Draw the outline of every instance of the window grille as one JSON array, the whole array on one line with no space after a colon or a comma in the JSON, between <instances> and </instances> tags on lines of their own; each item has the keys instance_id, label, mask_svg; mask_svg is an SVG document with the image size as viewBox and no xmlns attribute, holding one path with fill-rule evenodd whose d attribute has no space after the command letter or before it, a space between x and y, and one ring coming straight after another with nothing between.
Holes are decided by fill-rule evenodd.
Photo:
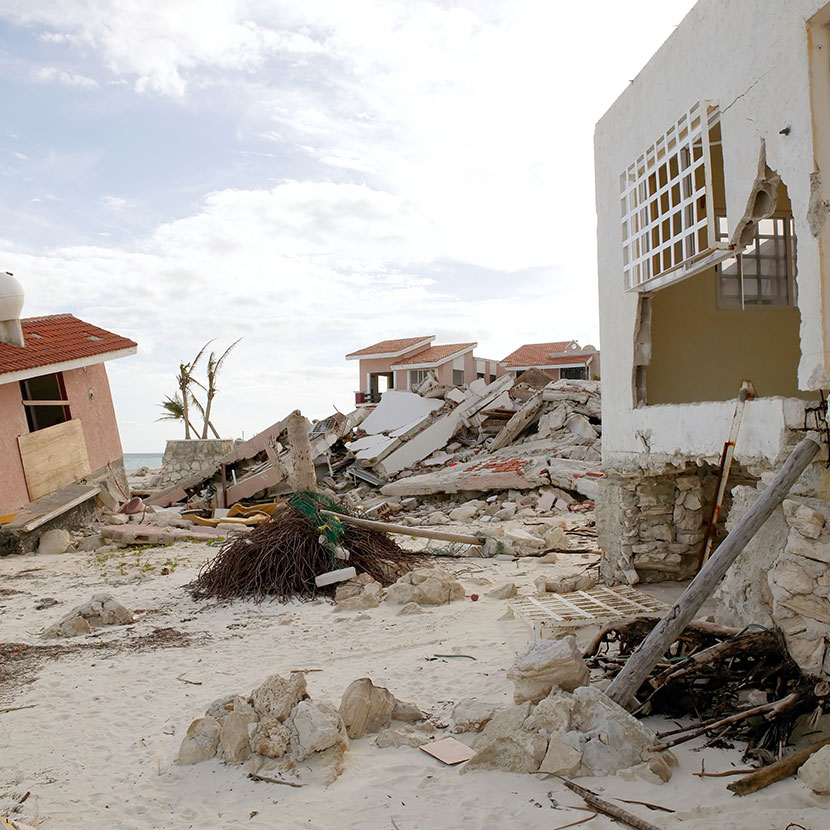
<instances>
[{"instance_id":1,"label":"window grille","mask_svg":"<svg viewBox=\"0 0 830 830\"><path fill-rule=\"evenodd\" d=\"M710 145L710 131L719 123L720 113L717 105L702 101L694 105L633 163L620 176L623 264L626 290L652 290L701 270L728 256L727 241L717 241L714 210Z\"/></svg>"},{"instance_id":2,"label":"window grille","mask_svg":"<svg viewBox=\"0 0 830 830\"><path fill-rule=\"evenodd\" d=\"M794 232L792 216L774 216L758 221L753 242L737 255L726 260L718 266L718 304L720 308L787 307L793 304L792 291L792 278L794 274ZM719 216L719 235L726 235L725 219Z\"/></svg>"}]
</instances>

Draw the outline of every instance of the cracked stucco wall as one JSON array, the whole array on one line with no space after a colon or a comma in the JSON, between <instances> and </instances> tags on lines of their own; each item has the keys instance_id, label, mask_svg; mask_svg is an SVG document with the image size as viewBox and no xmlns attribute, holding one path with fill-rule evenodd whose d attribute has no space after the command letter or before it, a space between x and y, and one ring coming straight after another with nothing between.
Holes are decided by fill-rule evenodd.
<instances>
[{"instance_id":1,"label":"cracked stucco wall","mask_svg":"<svg viewBox=\"0 0 830 830\"><path fill-rule=\"evenodd\" d=\"M814 0L795 0L782 4L751 0L701 0L597 124L595 136L601 342L604 354L603 381L604 426L603 459L607 470L633 472L696 457L715 464L728 431L734 407L734 401L635 408L635 348L638 296L624 291L619 200L619 174L696 100L707 99L720 103L728 221L731 230L738 228L756 194L761 160L786 183L792 204L798 247L798 293L801 357L798 370L799 389L813 390L830 386L824 367L826 345L823 334L820 246L814 232L826 227L828 208L814 154L807 21L828 4ZM764 398L748 404L735 456L739 463L772 466L779 464L787 447L789 430L803 422L803 404L796 399Z\"/></svg>"}]
</instances>

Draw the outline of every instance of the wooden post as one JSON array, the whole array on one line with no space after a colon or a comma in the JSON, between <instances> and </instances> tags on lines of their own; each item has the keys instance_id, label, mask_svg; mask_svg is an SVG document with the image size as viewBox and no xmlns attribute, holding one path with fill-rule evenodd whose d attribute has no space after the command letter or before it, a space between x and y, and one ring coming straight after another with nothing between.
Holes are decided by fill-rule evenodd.
<instances>
[{"instance_id":1,"label":"wooden post","mask_svg":"<svg viewBox=\"0 0 830 830\"><path fill-rule=\"evenodd\" d=\"M389 533L454 542L471 545L482 545L486 541L485 537L475 536L422 528L397 525L354 517L350 515L326 510L320 510L321 515L335 517L345 524Z\"/></svg>"},{"instance_id":2,"label":"wooden post","mask_svg":"<svg viewBox=\"0 0 830 830\"><path fill-rule=\"evenodd\" d=\"M308 422L297 409L288 416L287 430L292 460L292 477L293 487L295 491L299 490L317 492L316 474L312 456Z\"/></svg>"},{"instance_id":3,"label":"wooden post","mask_svg":"<svg viewBox=\"0 0 830 830\"><path fill-rule=\"evenodd\" d=\"M682 632L712 592L720 580L744 548L784 499L793 485L819 451L819 444L809 438L804 438L792 452L771 484L760 496L718 548L672 607L633 653L606 691L607 696L622 706L629 706L637 691L671 644Z\"/></svg>"}]
</instances>

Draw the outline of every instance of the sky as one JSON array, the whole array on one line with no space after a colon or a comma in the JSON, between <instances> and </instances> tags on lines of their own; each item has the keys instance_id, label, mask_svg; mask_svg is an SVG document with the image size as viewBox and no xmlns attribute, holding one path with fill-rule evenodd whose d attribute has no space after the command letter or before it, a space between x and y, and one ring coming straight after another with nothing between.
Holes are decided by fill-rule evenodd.
<instances>
[{"instance_id":1,"label":"sky","mask_svg":"<svg viewBox=\"0 0 830 830\"><path fill-rule=\"evenodd\" d=\"M358 366L344 354L385 339L434 334L438 343L478 342L477 356L499 360L524 343L574 339L599 346L593 163L593 125L691 9L692 0L599 0L591 4L517 0L0 0L0 269L12 272L26 290L25 317L66 312L137 341L138 354L107 364L125 452L162 452L166 439L183 437L181 424L159 420L161 399L175 391L175 372L208 341L219 354L240 336L219 377L213 420L222 437L250 436L297 408L312 419L353 408Z\"/></svg>"}]
</instances>

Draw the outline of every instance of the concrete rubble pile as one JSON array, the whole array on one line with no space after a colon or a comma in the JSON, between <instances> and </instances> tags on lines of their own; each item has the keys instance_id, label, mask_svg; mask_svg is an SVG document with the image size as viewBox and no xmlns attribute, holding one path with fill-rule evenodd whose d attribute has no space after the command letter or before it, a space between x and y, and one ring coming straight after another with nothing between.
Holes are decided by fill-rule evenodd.
<instances>
[{"instance_id":1,"label":"concrete rubble pile","mask_svg":"<svg viewBox=\"0 0 830 830\"><path fill-rule=\"evenodd\" d=\"M236 694L214 701L203 715L190 723L176 759L181 766L217 759L229 764L243 764L247 774L285 783L329 785L343 770L344 757L351 741L389 729L394 723L413 724L426 718L416 705L399 700L385 688L377 686L368 678L357 679L346 689L338 709L330 703L313 701L308 694L304 672L292 672L289 676L271 675L247 697Z\"/></svg>"},{"instance_id":2,"label":"concrete rubble pile","mask_svg":"<svg viewBox=\"0 0 830 830\"><path fill-rule=\"evenodd\" d=\"M404 526L456 525L475 529L480 536L498 540L484 554L527 555L568 546L565 532L572 528L567 519L592 509L598 486L601 445L601 398L599 381L551 380L543 373L530 371L516 381L508 374L490 383L478 379L467 387L442 387L429 378L415 391L388 390L377 405L361 407L346 415L339 413L309 426L313 459L320 491L369 518L389 520ZM156 526L166 527L168 534L186 535L188 522L180 514L184 508L223 509L243 500L262 501L292 492L292 451L287 441L287 417L247 441L241 442L196 474L186 467L187 475L165 489L144 494L148 513L130 521L145 525L140 539L132 540L133 529L107 530L107 541L122 543L153 543L167 538L149 538ZM157 480L170 484L169 468ZM217 535L226 535L232 528L219 527ZM209 534L211 528L198 527L196 531ZM182 448L170 457L180 458Z\"/></svg>"}]
</instances>

